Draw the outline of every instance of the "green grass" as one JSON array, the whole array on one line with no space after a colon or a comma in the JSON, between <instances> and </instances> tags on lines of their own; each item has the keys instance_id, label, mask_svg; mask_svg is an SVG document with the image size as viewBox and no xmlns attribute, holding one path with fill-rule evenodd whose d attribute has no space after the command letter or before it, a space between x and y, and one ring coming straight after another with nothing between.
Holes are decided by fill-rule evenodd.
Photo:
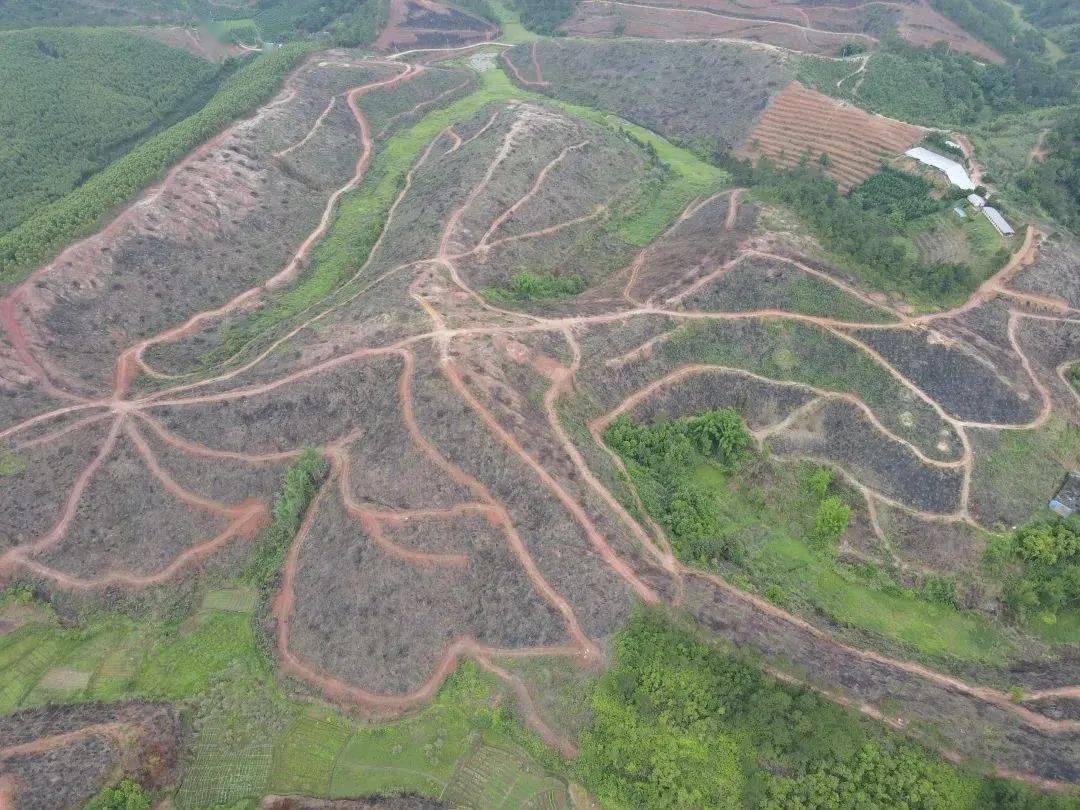
<instances>
[{"instance_id":1,"label":"green grass","mask_svg":"<svg viewBox=\"0 0 1080 810\"><path fill-rule=\"evenodd\" d=\"M1052 621L1048 621L1042 616L1033 617L1025 625L1025 629L1033 635L1050 644L1062 644L1071 645L1080 644L1080 609L1061 610Z\"/></svg>"},{"instance_id":2,"label":"green grass","mask_svg":"<svg viewBox=\"0 0 1080 810\"><path fill-rule=\"evenodd\" d=\"M1004 634L983 617L921 600L913 592L868 583L856 572L812 552L805 542L777 532L770 538L753 561L757 576L765 586L776 585L788 593L796 594L837 623L861 629L903 644L933 658L958 660L1000 666L1011 657L1013 647Z\"/></svg>"},{"instance_id":3,"label":"green grass","mask_svg":"<svg viewBox=\"0 0 1080 810\"><path fill-rule=\"evenodd\" d=\"M228 588L214 589L207 592L203 600L203 610L216 610L230 612L249 613L254 610L258 594L252 588Z\"/></svg>"},{"instance_id":4,"label":"green grass","mask_svg":"<svg viewBox=\"0 0 1080 810\"><path fill-rule=\"evenodd\" d=\"M1032 430L1006 430L978 433L976 458L972 479L972 494L976 502L993 502L1006 513L1016 515L1018 521L1026 520L1044 507L1068 470L1080 467L1080 429L1063 421L1058 417L1052 417L1042 427Z\"/></svg>"},{"instance_id":5,"label":"green grass","mask_svg":"<svg viewBox=\"0 0 1080 810\"><path fill-rule=\"evenodd\" d=\"M539 36L525 28L522 24L516 11L509 6L514 0L489 0L489 5L500 28L499 41L511 45L539 40Z\"/></svg>"},{"instance_id":6,"label":"green grass","mask_svg":"<svg viewBox=\"0 0 1080 810\"><path fill-rule=\"evenodd\" d=\"M27 469L27 464L21 457L11 452L4 450L0 450L0 477L9 477L21 474Z\"/></svg>"}]
</instances>

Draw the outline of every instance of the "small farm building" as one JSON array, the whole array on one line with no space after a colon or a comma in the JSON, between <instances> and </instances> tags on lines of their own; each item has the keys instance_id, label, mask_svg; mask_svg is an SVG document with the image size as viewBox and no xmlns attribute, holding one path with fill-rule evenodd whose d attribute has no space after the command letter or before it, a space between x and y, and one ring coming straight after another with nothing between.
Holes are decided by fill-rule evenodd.
<instances>
[{"instance_id":1,"label":"small farm building","mask_svg":"<svg viewBox=\"0 0 1080 810\"><path fill-rule=\"evenodd\" d=\"M958 162L922 147L915 147L905 151L906 155L937 169L946 175L952 184L966 191L974 191L976 185L969 175L966 169Z\"/></svg>"},{"instance_id":2,"label":"small farm building","mask_svg":"<svg viewBox=\"0 0 1080 810\"><path fill-rule=\"evenodd\" d=\"M1068 517L1080 510L1080 471L1071 471L1048 505L1050 509L1063 517Z\"/></svg>"},{"instance_id":3,"label":"small farm building","mask_svg":"<svg viewBox=\"0 0 1080 810\"><path fill-rule=\"evenodd\" d=\"M959 206L954 206L953 210L955 214L962 218L966 218L966 214L963 208Z\"/></svg>"},{"instance_id":4,"label":"small farm building","mask_svg":"<svg viewBox=\"0 0 1080 810\"><path fill-rule=\"evenodd\" d=\"M1008 236L1015 234L1014 230L997 209L989 206L984 206L982 210L987 219L991 222L1001 235Z\"/></svg>"},{"instance_id":5,"label":"small farm building","mask_svg":"<svg viewBox=\"0 0 1080 810\"><path fill-rule=\"evenodd\" d=\"M967 199L970 204L976 208L981 208L986 205L986 200L978 194L972 193L967 196Z\"/></svg>"}]
</instances>

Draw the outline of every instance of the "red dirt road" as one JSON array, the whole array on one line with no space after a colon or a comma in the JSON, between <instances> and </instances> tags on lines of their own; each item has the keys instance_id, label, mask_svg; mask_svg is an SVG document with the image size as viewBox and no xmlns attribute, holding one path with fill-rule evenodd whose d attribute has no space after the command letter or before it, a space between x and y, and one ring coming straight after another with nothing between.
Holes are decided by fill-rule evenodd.
<instances>
[{"instance_id":1,"label":"red dirt road","mask_svg":"<svg viewBox=\"0 0 1080 810\"><path fill-rule=\"evenodd\" d=\"M1049 317L1012 308L1008 333L1012 349L1042 400L1039 416L1027 425L990 425L958 419L851 332L856 329L926 329L993 299L1013 300L1007 281L1038 249L1031 229L1013 260L955 311L915 317L872 302L895 317L894 323L854 323L772 309L743 312L699 312L671 308L704 282L678 286L663 305L633 300L635 277L649 267L651 252L646 247L626 269L625 300L613 300L610 312L546 317L504 309L491 304L467 284L459 264L507 240L537 240L559 232L566 222L496 240L502 225L536 201L571 150L586 149L589 142L571 144L537 169L532 183L514 200L502 200L484 233L467 233L463 227L509 154L522 147L528 131L519 117L508 127L485 173L446 220L435 255L388 270L342 301L314 304L295 328L248 362L232 357L210 377L163 387L151 395L131 396L134 376L149 370L140 357L147 346L184 337L206 321L239 307L256 306L267 291L290 280L331 223L338 199L363 181L375 148L361 102L370 90L401 85L425 69L392 61L399 74L349 91L345 96L361 133L362 147L353 173L331 198L316 229L297 248L288 264L266 282L223 305L125 349L117 359L115 389L106 400L82 400L46 372L49 359L26 345L14 306L19 289L0 302L0 322L26 373L46 391L74 402L3 428L0 439L8 439L72 414L81 415L75 424L62 423L30 440L37 443L62 440L85 425L111 418L112 424L93 459L77 476L53 526L41 536L0 555L0 575L29 572L65 588L139 587L165 582L238 537L251 536L267 519L267 505L256 501L224 503L186 491L161 467L140 431L147 428L173 450L196 457L260 465L292 459L300 448L265 454L213 448L172 434L152 411L224 403L270 394L351 364L394 355L403 362L396 386L397 407L412 443L445 477L469 492L469 499L452 507L394 511L352 496L347 433L319 447L333 467L289 550L273 611L281 671L310 684L330 699L350 703L382 717L409 711L429 700L460 659L472 658L515 691L527 720L548 741L570 756L575 747L542 721L523 682L496 662L500 657L568 656L589 667L602 661L601 645L586 633L572 603L552 585L521 536L506 505L484 483L447 458L423 432L413 410L417 352L426 347L438 351L439 370L462 405L477 417L490 441L521 462L535 481L572 519L587 542L589 562L606 566L634 597L651 604L663 599L644 563L626 559L611 524L641 545L645 558L671 580L680 595L688 578L696 578L857 658L912 675L1012 714L1020 724L1054 735L1080 732L1080 721L1050 719L1027 705L1049 697L1076 698L1079 687L1068 685L1032 693L1020 704L999 690L969 683L920 664L852 646L813 624L719 578L679 564L659 526L649 520L642 526L596 475L560 420L560 400L572 392L584 361L578 338L586 328L661 315L681 324L694 320L797 321L826 331L861 352L939 416L959 437L964 450L957 459L935 460L885 427L869 406L853 394L803 386L821 399L843 399L858 408L877 432L912 451L922 464L964 470L963 504L956 514L942 518L975 524L967 504L973 460L967 429L1030 429L1044 423L1055 408L1050 390L1022 349L1017 330L1024 319ZM422 569L469 566L469 556L401 546L388 538L385 526L480 513L493 521L536 593L560 615L569 643L550 647L497 650L465 635L439 651L431 672L418 688L397 694L378 694L317 668L290 648L290 621L296 608L296 582L303 552L320 508L336 492L359 527L381 551ZM144 466L163 489L190 506L228 519L227 530L184 551L160 571L143 577L121 570L91 580L46 567L33 558L67 535L89 484L122 435L133 443ZM230 388L229 381L262 363L302 331L399 274L415 276L406 305L427 316L431 328L384 345L354 346L267 379ZM466 374L464 354L490 337L543 380L542 415L553 446L569 458L581 486L577 487L525 443ZM720 366L689 366L647 383L589 426L595 442L608 422L682 377L716 371ZM354 281L383 248L388 226L411 187L414 172L436 158L436 143L448 144L447 155L469 142L450 129L434 140L408 175L380 237ZM568 348L569 364L535 354L523 342L531 335L550 335ZM824 272L793 262L793 267L870 304L868 296ZM919 514L859 481L853 482L871 505L880 502ZM645 355L667 336L659 335L608 366ZM725 226L730 231L737 223L739 191L733 190ZM595 518L596 502L607 511L607 522ZM885 716L878 707L858 705L859 711ZM683 213L684 220L706 203L696 202ZM470 141L490 131L496 115ZM584 218L604 215L604 204ZM1068 311L1055 319L1076 323ZM1017 774L1041 785L1037 774ZM838 703L852 698L829 694Z\"/></svg>"}]
</instances>

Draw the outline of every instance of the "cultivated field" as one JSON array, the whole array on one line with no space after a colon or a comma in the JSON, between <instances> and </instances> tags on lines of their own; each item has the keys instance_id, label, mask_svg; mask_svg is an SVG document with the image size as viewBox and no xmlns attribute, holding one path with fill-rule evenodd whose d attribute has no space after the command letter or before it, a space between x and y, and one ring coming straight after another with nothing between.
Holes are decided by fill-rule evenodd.
<instances>
[{"instance_id":1,"label":"cultivated field","mask_svg":"<svg viewBox=\"0 0 1080 810\"><path fill-rule=\"evenodd\" d=\"M858 108L830 98L793 81L773 99L743 143L738 154L753 160L767 155L782 166L796 165L799 161L815 162L825 154L828 158L822 163L825 173L834 178L842 190L849 189L865 180L922 138L922 130L916 126L866 113Z\"/></svg>"},{"instance_id":2,"label":"cultivated field","mask_svg":"<svg viewBox=\"0 0 1080 810\"><path fill-rule=\"evenodd\" d=\"M175 799L178 808L233 804L269 794L342 797L407 791L479 807L565 807L567 784L549 777L508 735L495 683L514 698L535 750L574 757L579 744L518 672L539 657L598 674L635 604L679 606L715 636L761 652L777 674L942 750L1047 788L1080 784L1080 724L1045 707L1077 699L1080 665L1066 650L1004 621L994 581L970 606L931 604L914 588L979 556L986 538L1036 513L1077 458L1080 400L1062 372L1079 359L1080 313L1069 300L1047 302L1044 291L1072 249L1027 229L1012 260L959 306L925 315L887 303L830 266L766 238L761 208L720 169L661 135L705 151L736 146L789 163L828 152L828 170L847 187L920 137L921 130L840 105L789 80L772 53L713 44L658 47L653 68L685 95L717 94L706 120L677 120L659 91L622 110L606 106L641 81L641 44L545 44L453 66L444 50L372 57L344 49L314 55L292 74L277 97L191 154L101 231L68 248L0 299L0 579L26 581L65 608L191 606L187 620L156 630L128 619L95 634L15 612L0 640L0 710L101 696L194 701L194 753ZM731 407L750 431L745 478L711 463L694 470L695 485L721 506L742 551L722 560L680 559L650 492L604 437L621 416L640 424ZM78 737L7 740L0 720L0 758L77 751L80 801L122 752L111 732L80 720ZM849 511L836 542L855 567L811 550L800 487L809 474ZM405 719L377 728L284 696L278 686L375 720ZM36 791L39 777L32 762L0 782L0 791ZM424 28L441 9L414 2L406 18ZM1012 458L1037 472L1015 487ZM257 644L273 649L274 672L262 665ZM603 67L579 81L580 58Z\"/></svg>"}]
</instances>

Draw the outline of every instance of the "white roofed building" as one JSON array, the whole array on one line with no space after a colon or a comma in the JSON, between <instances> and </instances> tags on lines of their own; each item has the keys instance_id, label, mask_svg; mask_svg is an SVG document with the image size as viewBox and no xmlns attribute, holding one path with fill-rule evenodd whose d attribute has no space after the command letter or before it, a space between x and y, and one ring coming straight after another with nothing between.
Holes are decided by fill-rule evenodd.
<instances>
[{"instance_id":1,"label":"white roofed building","mask_svg":"<svg viewBox=\"0 0 1080 810\"><path fill-rule=\"evenodd\" d=\"M964 167L958 162L922 147L915 147L906 151L906 155L937 169L946 175L952 184L966 191L974 191L976 185Z\"/></svg>"},{"instance_id":2,"label":"white roofed building","mask_svg":"<svg viewBox=\"0 0 1080 810\"><path fill-rule=\"evenodd\" d=\"M1001 235L1006 236L1010 236L1014 234L1014 230L997 209L990 206L984 206L982 210L987 219L991 222Z\"/></svg>"}]
</instances>

